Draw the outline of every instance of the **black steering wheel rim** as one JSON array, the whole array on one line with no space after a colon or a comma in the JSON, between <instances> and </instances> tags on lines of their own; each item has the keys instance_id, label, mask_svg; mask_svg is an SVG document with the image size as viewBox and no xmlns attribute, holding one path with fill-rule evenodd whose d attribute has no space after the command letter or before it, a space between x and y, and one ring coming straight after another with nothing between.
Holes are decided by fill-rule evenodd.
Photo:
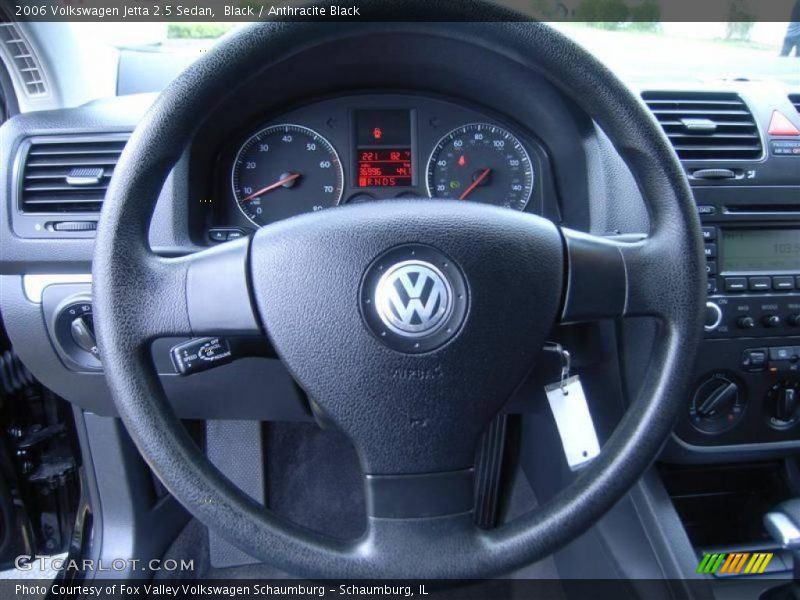
<instances>
[{"instance_id":1,"label":"black steering wheel rim","mask_svg":"<svg viewBox=\"0 0 800 600\"><path fill-rule=\"evenodd\" d=\"M196 124L195 106L209 107L240 84L238 73L258 70L265 55L276 61L302 49L301 45L322 43L331 37L358 36L368 31L424 28L437 35L448 35L431 24L338 24L335 30L318 23L266 23L247 27L221 42L166 89L134 132L117 167L106 200L97 237L93 271L96 328L107 378L120 415L142 455L173 495L211 529L249 553L297 575L349 577L476 577L496 575L540 558L582 533L631 487L657 455L678 414L702 330L701 307L704 299L702 242L692 197L680 164L659 127L640 102L616 78L585 51L545 25L529 23L478 23L461 25L461 33L541 73L575 101L601 125L634 174L648 206L652 231L645 242L626 245L606 245L592 237L561 230L573 274L581 271L577 261L585 242L620 268L624 278L636 274L637 286L627 286L618 316L657 314L663 327L640 393L599 456L577 479L542 508L494 531L474 531L468 513L429 518L393 519L375 515L365 538L352 542L330 541L275 518L233 485L212 466L188 436L171 409L148 356L148 341L162 335L198 332L191 307L174 294L202 271L192 267L192 258L164 259L154 256L147 245L147 232L155 203L167 175L190 140ZM240 254L252 263L259 260L259 252L296 225L290 224L257 237L251 248L244 242L218 254ZM492 214L511 229L531 226L544 236L552 235L545 223L517 220L500 210ZM381 210L386 220L408 218L409 209L401 204ZM430 218L451 218L450 208L434 202L429 210ZM348 217L364 218L365 228L376 224L363 207L354 207ZM465 220L486 217L485 208L467 208ZM257 302L275 292L255 284ZM253 326L261 329L271 317L255 316ZM164 298L175 298L175 307L165 309ZM224 324L232 331L244 326L240 322ZM453 14L463 19L463 8L455 5ZM575 295L582 287L570 279ZM493 14L484 5L478 15Z\"/></svg>"}]
</instances>

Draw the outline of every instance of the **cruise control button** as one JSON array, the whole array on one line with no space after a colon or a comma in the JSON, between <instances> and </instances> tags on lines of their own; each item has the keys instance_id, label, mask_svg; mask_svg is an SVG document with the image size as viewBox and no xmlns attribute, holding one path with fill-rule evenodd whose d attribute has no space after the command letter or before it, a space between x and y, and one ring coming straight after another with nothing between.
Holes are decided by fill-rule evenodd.
<instances>
[{"instance_id":1,"label":"cruise control button","mask_svg":"<svg viewBox=\"0 0 800 600\"><path fill-rule=\"evenodd\" d=\"M724 279L725 291L741 292L747 290L748 283L746 278L742 277L730 277Z\"/></svg>"},{"instance_id":2,"label":"cruise control button","mask_svg":"<svg viewBox=\"0 0 800 600\"><path fill-rule=\"evenodd\" d=\"M230 228L218 228L210 229L208 233L210 240L216 242L223 242L238 239L245 236L246 232L241 229L228 227Z\"/></svg>"},{"instance_id":3,"label":"cruise control button","mask_svg":"<svg viewBox=\"0 0 800 600\"><path fill-rule=\"evenodd\" d=\"M794 277L790 276L782 276L778 277L773 277L772 282L774 290L782 291L794 289Z\"/></svg>"},{"instance_id":4,"label":"cruise control button","mask_svg":"<svg viewBox=\"0 0 800 600\"><path fill-rule=\"evenodd\" d=\"M222 242L227 241L228 237L228 230L224 229L210 229L208 232L208 236L211 241L218 242Z\"/></svg>"},{"instance_id":5,"label":"cruise control button","mask_svg":"<svg viewBox=\"0 0 800 600\"><path fill-rule=\"evenodd\" d=\"M749 289L752 291L767 291L771 289L771 281L769 277L750 277L749 280Z\"/></svg>"}]
</instances>

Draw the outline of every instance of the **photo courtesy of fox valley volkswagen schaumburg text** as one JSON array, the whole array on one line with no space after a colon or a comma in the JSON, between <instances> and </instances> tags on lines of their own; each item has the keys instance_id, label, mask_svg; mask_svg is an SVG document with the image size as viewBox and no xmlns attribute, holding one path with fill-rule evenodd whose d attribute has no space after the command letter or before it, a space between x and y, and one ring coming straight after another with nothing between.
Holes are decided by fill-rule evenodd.
<instances>
[{"instance_id":1,"label":"photo courtesy of fox valley volkswagen schaumburg text","mask_svg":"<svg viewBox=\"0 0 800 600\"><path fill-rule=\"evenodd\" d=\"M5 0L0 3L0 598L342 598L783 600L800 596L800 0L532 0L277 2L265 0Z\"/></svg>"}]
</instances>

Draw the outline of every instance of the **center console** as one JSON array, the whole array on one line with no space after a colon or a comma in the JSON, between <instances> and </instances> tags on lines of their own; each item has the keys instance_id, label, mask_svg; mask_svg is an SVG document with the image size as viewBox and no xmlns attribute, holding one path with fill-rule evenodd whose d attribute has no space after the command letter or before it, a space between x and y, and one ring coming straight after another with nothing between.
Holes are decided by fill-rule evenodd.
<instances>
[{"instance_id":1,"label":"center console","mask_svg":"<svg viewBox=\"0 0 800 600\"><path fill-rule=\"evenodd\" d=\"M732 451L756 444L771 444L778 448L800 447L800 205L798 188L776 187L744 188L694 187L705 243L708 299L706 304L705 337L696 367L694 387L688 400L686 412L675 432L680 441L696 450Z\"/></svg>"}]
</instances>

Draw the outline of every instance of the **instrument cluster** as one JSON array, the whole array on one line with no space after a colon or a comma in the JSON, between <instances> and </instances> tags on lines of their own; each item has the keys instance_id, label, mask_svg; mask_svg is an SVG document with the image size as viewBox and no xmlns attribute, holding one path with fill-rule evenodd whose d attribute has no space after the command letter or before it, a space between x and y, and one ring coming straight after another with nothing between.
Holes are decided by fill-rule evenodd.
<instances>
[{"instance_id":1,"label":"instrument cluster","mask_svg":"<svg viewBox=\"0 0 800 600\"><path fill-rule=\"evenodd\" d=\"M424 197L489 203L515 210L537 212L537 190L541 167L541 147L533 137L491 114L442 99L396 94L378 94L333 98L310 104L251 127L235 136L218 161L229 183L218 190L227 209L219 212L209 233L210 241L229 239L223 231L227 227L257 228L301 213L331 209L344 204L407 197Z\"/></svg>"}]
</instances>

